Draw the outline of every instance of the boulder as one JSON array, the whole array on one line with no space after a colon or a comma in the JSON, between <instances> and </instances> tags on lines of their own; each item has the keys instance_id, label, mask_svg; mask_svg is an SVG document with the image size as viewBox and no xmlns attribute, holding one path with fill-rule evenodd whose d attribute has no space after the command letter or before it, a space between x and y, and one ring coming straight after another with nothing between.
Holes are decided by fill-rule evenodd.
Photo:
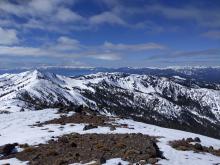
<instances>
[{"instance_id":1,"label":"boulder","mask_svg":"<svg viewBox=\"0 0 220 165\"><path fill-rule=\"evenodd\" d=\"M195 142L199 142L200 144L201 141L199 137L195 137L194 140Z\"/></svg>"},{"instance_id":2,"label":"boulder","mask_svg":"<svg viewBox=\"0 0 220 165\"><path fill-rule=\"evenodd\" d=\"M6 156L16 152L16 148L15 147L19 144L15 143L13 144L7 144L3 147L2 152L2 154Z\"/></svg>"},{"instance_id":3,"label":"boulder","mask_svg":"<svg viewBox=\"0 0 220 165\"><path fill-rule=\"evenodd\" d=\"M97 128L99 127L91 124L88 125L87 125L83 128L84 132L86 130Z\"/></svg>"}]
</instances>

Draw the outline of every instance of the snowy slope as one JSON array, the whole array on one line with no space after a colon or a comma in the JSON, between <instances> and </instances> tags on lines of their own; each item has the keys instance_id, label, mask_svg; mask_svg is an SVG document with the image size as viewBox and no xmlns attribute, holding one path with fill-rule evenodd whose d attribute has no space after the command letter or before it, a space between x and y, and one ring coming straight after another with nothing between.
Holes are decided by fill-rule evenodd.
<instances>
[{"instance_id":1,"label":"snowy slope","mask_svg":"<svg viewBox=\"0 0 220 165\"><path fill-rule=\"evenodd\" d=\"M215 139L195 134L177 130L164 128L131 120L125 119L120 119L116 120L116 123L124 124L128 124L128 128L118 128L111 132L109 127L99 127L91 130L83 131L84 124L70 124L62 125L62 129L60 124L52 124L46 125L42 127L35 127L29 126L34 124L38 121L42 122L48 120L60 117L56 113L57 109L44 109L46 110L33 111L21 112L17 112L9 114L0 114L0 133L1 131L0 142L1 142L0 146L8 143L19 142L20 144L25 143L32 145L36 145L40 143L46 143L53 136L59 136L70 133L74 132L82 134L89 133L99 133L103 134L120 133L140 133L155 136L160 136L158 144L160 150L164 152L164 155L167 159L160 160L158 163L164 165L195 165L199 164L204 165L210 165L220 163L220 157L205 153L195 153L191 151L179 151L174 149L167 144L171 140L176 140L184 138L193 137L191 138L199 137L201 140L201 144L205 146L214 146L215 150L220 148L220 140ZM0 164L7 163L11 163L11 165L16 165L25 164L28 162L22 162L14 158L7 160L0 160ZM109 164L121 162L125 164L129 164L118 158L106 162ZM49 130L53 131L55 132L49 132ZM132 128L134 129L129 129L129 127Z\"/></svg>"},{"instance_id":2,"label":"snowy slope","mask_svg":"<svg viewBox=\"0 0 220 165\"><path fill-rule=\"evenodd\" d=\"M42 73L36 70L34 71L28 71L23 73L17 74L5 74L0 76L0 98L2 110L7 110L7 107L11 107L30 108L37 107L41 108L41 105L45 104L49 106L53 104L62 102L67 104L69 102L73 102L77 105L84 104L82 96L78 93L72 90L70 91L64 88L66 82L64 81L53 74L46 73ZM15 108L18 109L20 108Z\"/></svg>"},{"instance_id":3,"label":"snowy slope","mask_svg":"<svg viewBox=\"0 0 220 165\"><path fill-rule=\"evenodd\" d=\"M153 76L132 74L112 73L100 73L83 76L76 78L71 78L54 74L41 72L37 70L15 74L5 74L0 76L0 112L8 111L11 112L30 109L34 110L48 108L57 108L65 106L77 106L82 104L90 107L102 113L109 113L129 117L149 123L155 124L166 127L176 128L204 134L210 136L220 138L220 124L220 91L208 88L203 88L197 85L188 83L188 80L180 79L177 77L168 78Z\"/></svg>"}]
</instances>

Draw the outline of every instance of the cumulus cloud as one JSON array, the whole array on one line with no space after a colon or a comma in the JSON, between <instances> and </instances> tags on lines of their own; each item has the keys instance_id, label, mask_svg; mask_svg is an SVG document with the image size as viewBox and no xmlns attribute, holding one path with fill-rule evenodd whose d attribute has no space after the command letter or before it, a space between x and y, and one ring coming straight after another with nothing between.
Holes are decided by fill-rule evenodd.
<instances>
[{"instance_id":1,"label":"cumulus cloud","mask_svg":"<svg viewBox=\"0 0 220 165\"><path fill-rule=\"evenodd\" d=\"M24 46L5 45L1 45L0 48L0 57L1 55L3 56L7 55L8 56L17 56L36 57L48 56L53 57L75 57L79 56L73 51L80 49L80 43L78 40L70 38L64 36L60 36L55 43L44 44L44 45L38 47Z\"/></svg>"},{"instance_id":2,"label":"cumulus cloud","mask_svg":"<svg viewBox=\"0 0 220 165\"><path fill-rule=\"evenodd\" d=\"M5 19L3 23L2 21L2 26L4 22L5 23L14 21L16 23L8 26L13 26L17 28L25 28L38 29L52 31L67 31L68 29L72 29L74 30L78 28L66 28L71 25L71 27L73 26L77 27L76 25L81 21L82 23L84 19L84 18L71 9L69 7L70 4L74 4L76 2L74 1L51 0L40 0L20 1L16 1L16 3L11 3L13 2L2 0L4 1L0 1L0 11L2 15ZM24 21L21 22L14 18L13 16L20 18ZM82 30L81 26L85 26L83 22L82 24L83 25L78 25ZM75 25L71 23L76 23ZM62 29L59 27L62 26ZM0 23L1 24L1 20Z\"/></svg>"},{"instance_id":3,"label":"cumulus cloud","mask_svg":"<svg viewBox=\"0 0 220 165\"><path fill-rule=\"evenodd\" d=\"M68 36L61 36L57 38L56 42L48 43L38 47L11 46L0 46L0 56L5 56L5 55L9 56L34 57L47 57L80 58L86 58L102 60L109 61L121 60L123 57L131 53L146 52L152 50L162 50L166 49L166 47L162 45L155 43L151 43L129 44L124 44L122 43L118 44L114 44L110 42L104 42L103 44L90 46L92 45L84 45L80 43L81 42L76 39L67 37Z\"/></svg>"},{"instance_id":4,"label":"cumulus cloud","mask_svg":"<svg viewBox=\"0 0 220 165\"><path fill-rule=\"evenodd\" d=\"M55 26L62 26L58 23L67 24L70 26L63 26L63 29L68 30L85 30L92 29L100 25L105 24L125 26L131 28L146 28L146 31L157 31L159 32L164 31L164 27L162 25L158 25L157 19L155 20L150 18L150 16L154 16L161 17L168 19L182 20L182 19L196 23L199 25L211 28L220 28L220 12L219 8L214 8L211 10L191 4L187 5L178 7L166 5L163 5L159 3L143 3L143 5L128 5L122 1L113 0L109 1L105 0L98 1L94 0L91 2L97 2L101 7L101 4L108 8L105 10L98 14L96 13L88 15L81 15L75 11L70 6L74 6L75 4L80 3L80 1L74 0L69 1L55 0L34 0L26 1L16 0L16 4L9 1L3 0L0 3L0 11L3 15L8 14L10 19L12 19L11 15L15 15L18 17L26 18L27 22L19 23L20 25L26 28L37 28L47 30L59 30L59 28L55 28ZM139 18L143 17L143 20L139 19ZM148 22L152 22L150 26ZM154 30L156 25L157 30ZM137 21L132 21L138 19ZM9 20L5 20L5 22Z\"/></svg>"},{"instance_id":5,"label":"cumulus cloud","mask_svg":"<svg viewBox=\"0 0 220 165\"><path fill-rule=\"evenodd\" d=\"M108 24L126 25L126 21L125 21L118 15L114 12L110 10L109 11L105 11L99 14L95 14L86 16L86 17L79 14L70 7L70 6L75 4L77 1L47 0L41 0L19 1L15 1L18 3L12 3L9 1L2 0L4 1L0 1L0 12L5 15L8 20L4 20L1 24L5 23L15 21L15 24L11 25L12 26L23 28L39 29L43 30L63 32L67 31L80 30L85 30L92 29L97 26L103 24ZM13 20L13 15L21 18L26 21L20 22L16 22L18 20ZM59 27L62 26L62 28Z\"/></svg>"},{"instance_id":6,"label":"cumulus cloud","mask_svg":"<svg viewBox=\"0 0 220 165\"><path fill-rule=\"evenodd\" d=\"M12 29L4 29L0 27L0 45L10 45L17 44L19 40L17 36L17 34L16 30Z\"/></svg>"},{"instance_id":7,"label":"cumulus cloud","mask_svg":"<svg viewBox=\"0 0 220 165\"><path fill-rule=\"evenodd\" d=\"M96 59L110 61L123 59L132 54L143 56L155 52L165 52L169 51L166 46L155 42L147 42L137 43L137 38L133 44L129 44L120 37L120 44L112 37L107 34L109 38L103 39L106 40L114 39L110 42L99 43L105 36L100 37L90 45L85 45L77 39L70 37L77 36L85 40L83 32L77 31L88 30L84 32L88 35L88 31L96 30L97 34L100 35L98 28L115 25L126 28L126 34L131 31L131 35L125 39L133 37L135 38L143 32L144 37L150 34L152 39L154 34L177 31L179 26L176 22L180 23L181 29L189 25L199 29L193 29L192 33L199 36L193 32L207 31L201 35L203 36L215 39L219 39L220 15L218 6L214 7L210 10L203 5L200 6L195 3L190 3L187 5L181 4L177 6L171 5L164 5L165 3L143 1L138 3L134 2L128 3L124 1L112 0L92 0L91 3L95 6L95 11L85 11L85 8L80 9L74 4L83 2L78 0L65 1L61 0L0 0L0 54L1 58L6 55L8 56L31 57L36 57L83 58ZM202 51L176 52L171 52L165 56L155 56L151 58L196 57L205 56L220 56L215 50L200 50ZM42 34L46 41L36 39L35 29L37 29L37 34ZM89 43L93 40L89 39L84 43ZM96 7L100 9L96 11ZM115 34L119 34L118 30ZM185 30L192 30L187 28ZM157 37L153 39L159 39Z\"/></svg>"}]
</instances>

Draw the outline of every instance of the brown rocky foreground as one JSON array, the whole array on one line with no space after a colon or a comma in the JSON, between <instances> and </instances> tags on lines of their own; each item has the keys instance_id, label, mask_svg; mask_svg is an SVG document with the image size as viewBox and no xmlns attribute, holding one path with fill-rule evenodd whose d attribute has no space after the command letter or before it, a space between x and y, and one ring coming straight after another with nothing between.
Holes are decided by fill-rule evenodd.
<instances>
[{"instance_id":1,"label":"brown rocky foreground","mask_svg":"<svg viewBox=\"0 0 220 165\"><path fill-rule=\"evenodd\" d=\"M3 153L4 156L0 158L1 159L5 159L15 157L20 160L25 161L29 161L31 165L65 165L73 163L87 163L95 160L96 164L100 164L105 163L106 160L113 158L121 158L131 163L135 163L146 164L146 163L153 164L157 163L158 159L164 158L156 143L158 138L146 135L140 134L84 134L82 135L74 133L59 137L55 137L46 144L40 144L37 146L31 146L19 144L8 144L4 146L0 147L0 153ZM84 130L91 129L101 126L110 127L110 130L114 130L118 127L124 127L128 128L128 125L122 125L114 123L115 117L109 117L97 114L87 109L78 109L75 114L70 116L66 115L62 115L60 118L47 121L43 123L38 122L32 126L38 126L40 127L49 124L59 124L64 125L68 123L86 123ZM17 153L13 153L15 146L19 146L25 150Z\"/></svg>"},{"instance_id":2,"label":"brown rocky foreground","mask_svg":"<svg viewBox=\"0 0 220 165\"><path fill-rule=\"evenodd\" d=\"M43 123L39 123L34 126L38 126L50 124L60 124L62 125L70 123L87 123L98 126L111 126L110 121L113 121L113 119L110 119L110 118L103 115L96 115L86 114L76 113L70 116L67 116L63 115L59 118L50 120Z\"/></svg>"},{"instance_id":3,"label":"brown rocky foreground","mask_svg":"<svg viewBox=\"0 0 220 165\"><path fill-rule=\"evenodd\" d=\"M82 135L78 134L70 134L61 137L56 140L51 140L46 144L41 144L36 147L27 146L23 145L24 151L6 156L2 157L2 159L13 157L23 161L29 161L31 165L67 165L67 164L80 162L85 163L95 160L97 161L97 164L105 163L106 159L117 158L121 158L132 163L140 162L145 163L155 164L159 159L164 158L158 147L156 143L156 139L152 137L146 135L138 134L86 134Z\"/></svg>"},{"instance_id":4,"label":"brown rocky foreground","mask_svg":"<svg viewBox=\"0 0 220 165\"><path fill-rule=\"evenodd\" d=\"M216 156L220 156L220 149L214 149L214 147L213 146L205 147L207 146L203 146L199 143L201 142L199 138L198 137L194 139L190 138L178 140L170 141L169 144L174 148L178 150L184 151L188 151L201 152L208 153L212 154Z\"/></svg>"}]
</instances>

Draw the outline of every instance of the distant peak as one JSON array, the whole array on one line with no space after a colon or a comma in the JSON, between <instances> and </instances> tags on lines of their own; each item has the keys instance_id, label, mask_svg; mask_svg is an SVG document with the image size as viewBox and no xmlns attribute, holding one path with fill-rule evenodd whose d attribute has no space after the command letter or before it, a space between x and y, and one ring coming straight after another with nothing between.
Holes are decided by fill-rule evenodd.
<instances>
[{"instance_id":1,"label":"distant peak","mask_svg":"<svg viewBox=\"0 0 220 165\"><path fill-rule=\"evenodd\" d=\"M52 73L46 72L43 71L38 69L33 69L35 70L31 70L25 73L28 73L26 74L37 79L49 79L47 80L51 79L50 80L56 77L56 75Z\"/></svg>"}]
</instances>

